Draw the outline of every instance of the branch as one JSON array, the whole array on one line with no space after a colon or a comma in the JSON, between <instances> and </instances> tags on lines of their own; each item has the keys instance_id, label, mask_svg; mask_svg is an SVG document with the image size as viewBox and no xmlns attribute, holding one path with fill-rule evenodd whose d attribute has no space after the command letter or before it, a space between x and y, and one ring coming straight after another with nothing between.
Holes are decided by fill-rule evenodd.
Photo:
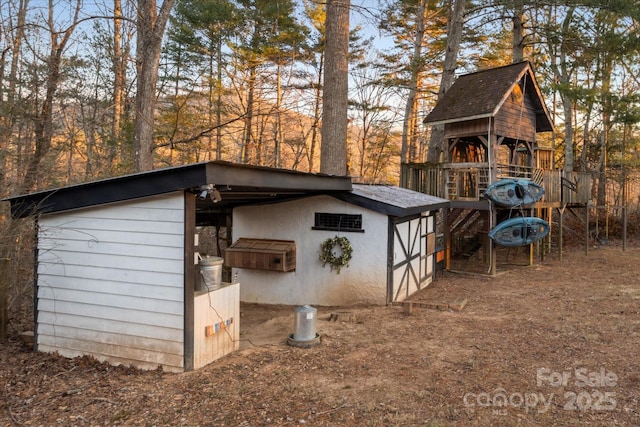
<instances>
[{"instance_id":1,"label":"branch","mask_svg":"<svg viewBox=\"0 0 640 427\"><path fill-rule=\"evenodd\" d=\"M245 118L246 113L242 115L210 128L206 129L195 135L188 138L183 139L175 141L171 138L168 142L160 144L156 144L153 148L159 148L169 146L173 147L175 145L188 143L196 141L205 136L206 136L215 130Z\"/></svg>"}]
</instances>

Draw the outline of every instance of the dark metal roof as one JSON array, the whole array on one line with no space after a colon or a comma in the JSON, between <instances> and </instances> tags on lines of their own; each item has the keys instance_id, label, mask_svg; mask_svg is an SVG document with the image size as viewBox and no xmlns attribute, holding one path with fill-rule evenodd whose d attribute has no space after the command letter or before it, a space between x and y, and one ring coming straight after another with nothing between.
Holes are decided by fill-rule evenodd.
<instances>
[{"instance_id":1,"label":"dark metal roof","mask_svg":"<svg viewBox=\"0 0 640 427\"><path fill-rule=\"evenodd\" d=\"M269 203L318 194L330 194L337 191L350 191L352 187L350 178L246 165L241 165L218 161L213 161L161 169L38 192L6 198L11 204L12 217L24 217L40 213L51 213L179 191L200 192L200 186L213 184L223 199L215 204L210 198L198 199L196 209L223 212L241 204Z\"/></svg>"},{"instance_id":2,"label":"dark metal roof","mask_svg":"<svg viewBox=\"0 0 640 427\"><path fill-rule=\"evenodd\" d=\"M435 210L448 207L450 203L448 200L407 189L395 186L385 185L375 185L353 184L353 191L349 192L340 192L332 195L338 199L388 215L403 217L418 214L422 212Z\"/></svg>"},{"instance_id":3,"label":"dark metal roof","mask_svg":"<svg viewBox=\"0 0 640 427\"><path fill-rule=\"evenodd\" d=\"M526 61L481 71L460 76L424 120L425 124L432 125L449 123L491 117L496 115L517 84L522 81L525 85L523 91L529 95L536 109L536 127L538 132L553 131L553 124L538 86L530 63Z\"/></svg>"}]
</instances>

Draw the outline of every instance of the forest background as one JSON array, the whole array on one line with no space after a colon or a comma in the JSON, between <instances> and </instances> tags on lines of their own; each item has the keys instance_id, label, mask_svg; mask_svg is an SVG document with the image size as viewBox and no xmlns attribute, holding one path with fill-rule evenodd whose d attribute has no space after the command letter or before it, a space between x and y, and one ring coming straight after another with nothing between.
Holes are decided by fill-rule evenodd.
<instances>
[{"instance_id":1,"label":"forest background","mask_svg":"<svg viewBox=\"0 0 640 427\"><path fill-rule=\"evenodd\" d=\"M162 5L150 0L2 0L0 15L0 190L4 196L109 177L147 169L210 160L219 160L315 172L320 169L326 3L313 0L164 0ZM463 0L329 0L350 7L348 136L347 141L347 173L362 182L398 183L400 162L438 161L437 136L422 127L422 119L459 74L524 60L531 61L558 130L540 142L556 149L556 164L567 169L614 175L623 169L632 170L637 166L639 106L640 6L631 0L581 1ZM150 128L150 165L139 164L138 125ZM154 55L153 44L159 46L157 75L144 78L145 55ZM152 97L139 98L140 82L152 82Z\"/></svg>"}]
</instances>

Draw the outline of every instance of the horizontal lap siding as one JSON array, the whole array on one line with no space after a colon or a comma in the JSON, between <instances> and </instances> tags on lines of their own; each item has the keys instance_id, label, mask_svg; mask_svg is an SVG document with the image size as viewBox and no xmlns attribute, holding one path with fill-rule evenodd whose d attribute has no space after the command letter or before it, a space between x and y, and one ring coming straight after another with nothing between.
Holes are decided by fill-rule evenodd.
<instances>
[{"instance_id":1,"label":"horizontal lap siding","mask_svg":"<svg viewBox=\"0 0 640 427\"><path fill-rule=\"evenodd\" d=\"M101 360L146 368L155 368L160 364L169 370L182 370L184 355L184 276L184 201L181 193L45 216L39 220L38 262L38 350L56 352L66 356L91 355Z\"/></svg>"},{"instance_id":2,"label":"horizontal lap siding","mask_svg":"<svg viewBox=\"0 0 640 427\"><path fill-rule=\"evenodd\" d=\"M485 118L481 119L477 119L445 124L445 137L449 138L471 136L483 135L487 134L489 124L488 119Z\"/></svg>"}]
</instances>

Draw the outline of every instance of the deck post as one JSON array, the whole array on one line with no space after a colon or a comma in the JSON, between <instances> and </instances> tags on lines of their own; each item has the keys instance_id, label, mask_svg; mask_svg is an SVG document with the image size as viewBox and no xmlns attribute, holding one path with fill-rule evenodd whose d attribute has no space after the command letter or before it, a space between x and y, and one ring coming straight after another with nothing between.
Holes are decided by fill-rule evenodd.
<instances>
[{"instance_id":1,"label":"deck post","mask_svg":"<svg viewBox=\"0 0 640 427\"><path fill-rule=\"evenodd\" d=\"M563 262L563 219L564 213L566 206L564 203L562 207L558 209L559 213L559 239L558 243L559 255L559 261Z\"/></svg>"},{"instance_id":2,"label":"deck post","mask_svg":"<svg viewBox=\"0 0 640 427\"><path fill-rule=\"evenodd\" d=\"M497 275L497 246L493 240L489 238L487 233L487 238L489 247L490 257L490 275ZM491 220L488 225L497 223L497 213L495 209L490 209Z\"/></svg>"},{"instance_id":3,"label":"deck post","mask_svg":"<svg viewBox=\"0 0 640 427\"><path fill-rule=\"evenodd\" d=\"M449 208L446 207L442 209L443 213L444 234L445 248L445 261L444 259L445 266L445 270L450 270L451 266L451 232L450 234L451 228L451 224L449 224Z\"/></svg>"},{"instance_id":4,"label":"deck post","mask_svg":"<svg viewBox=\"0 0 640 427\"><path fill-rule=\"evenodd\" d=\"M623 251L625 251L627 246L627 207L626 205L622 207L622 221L623 231L622 229L623 237Z\"/></svg>"},{"instance_id":5,"label":"deck post","mask_svg":"<svg viewBox=\"0 0 640 427\"><path fill-rule=\"evenodd\" d=\"M585 207L585 254L589 254L589 206L588 203Z\"/></svg>"}]
</instances>

